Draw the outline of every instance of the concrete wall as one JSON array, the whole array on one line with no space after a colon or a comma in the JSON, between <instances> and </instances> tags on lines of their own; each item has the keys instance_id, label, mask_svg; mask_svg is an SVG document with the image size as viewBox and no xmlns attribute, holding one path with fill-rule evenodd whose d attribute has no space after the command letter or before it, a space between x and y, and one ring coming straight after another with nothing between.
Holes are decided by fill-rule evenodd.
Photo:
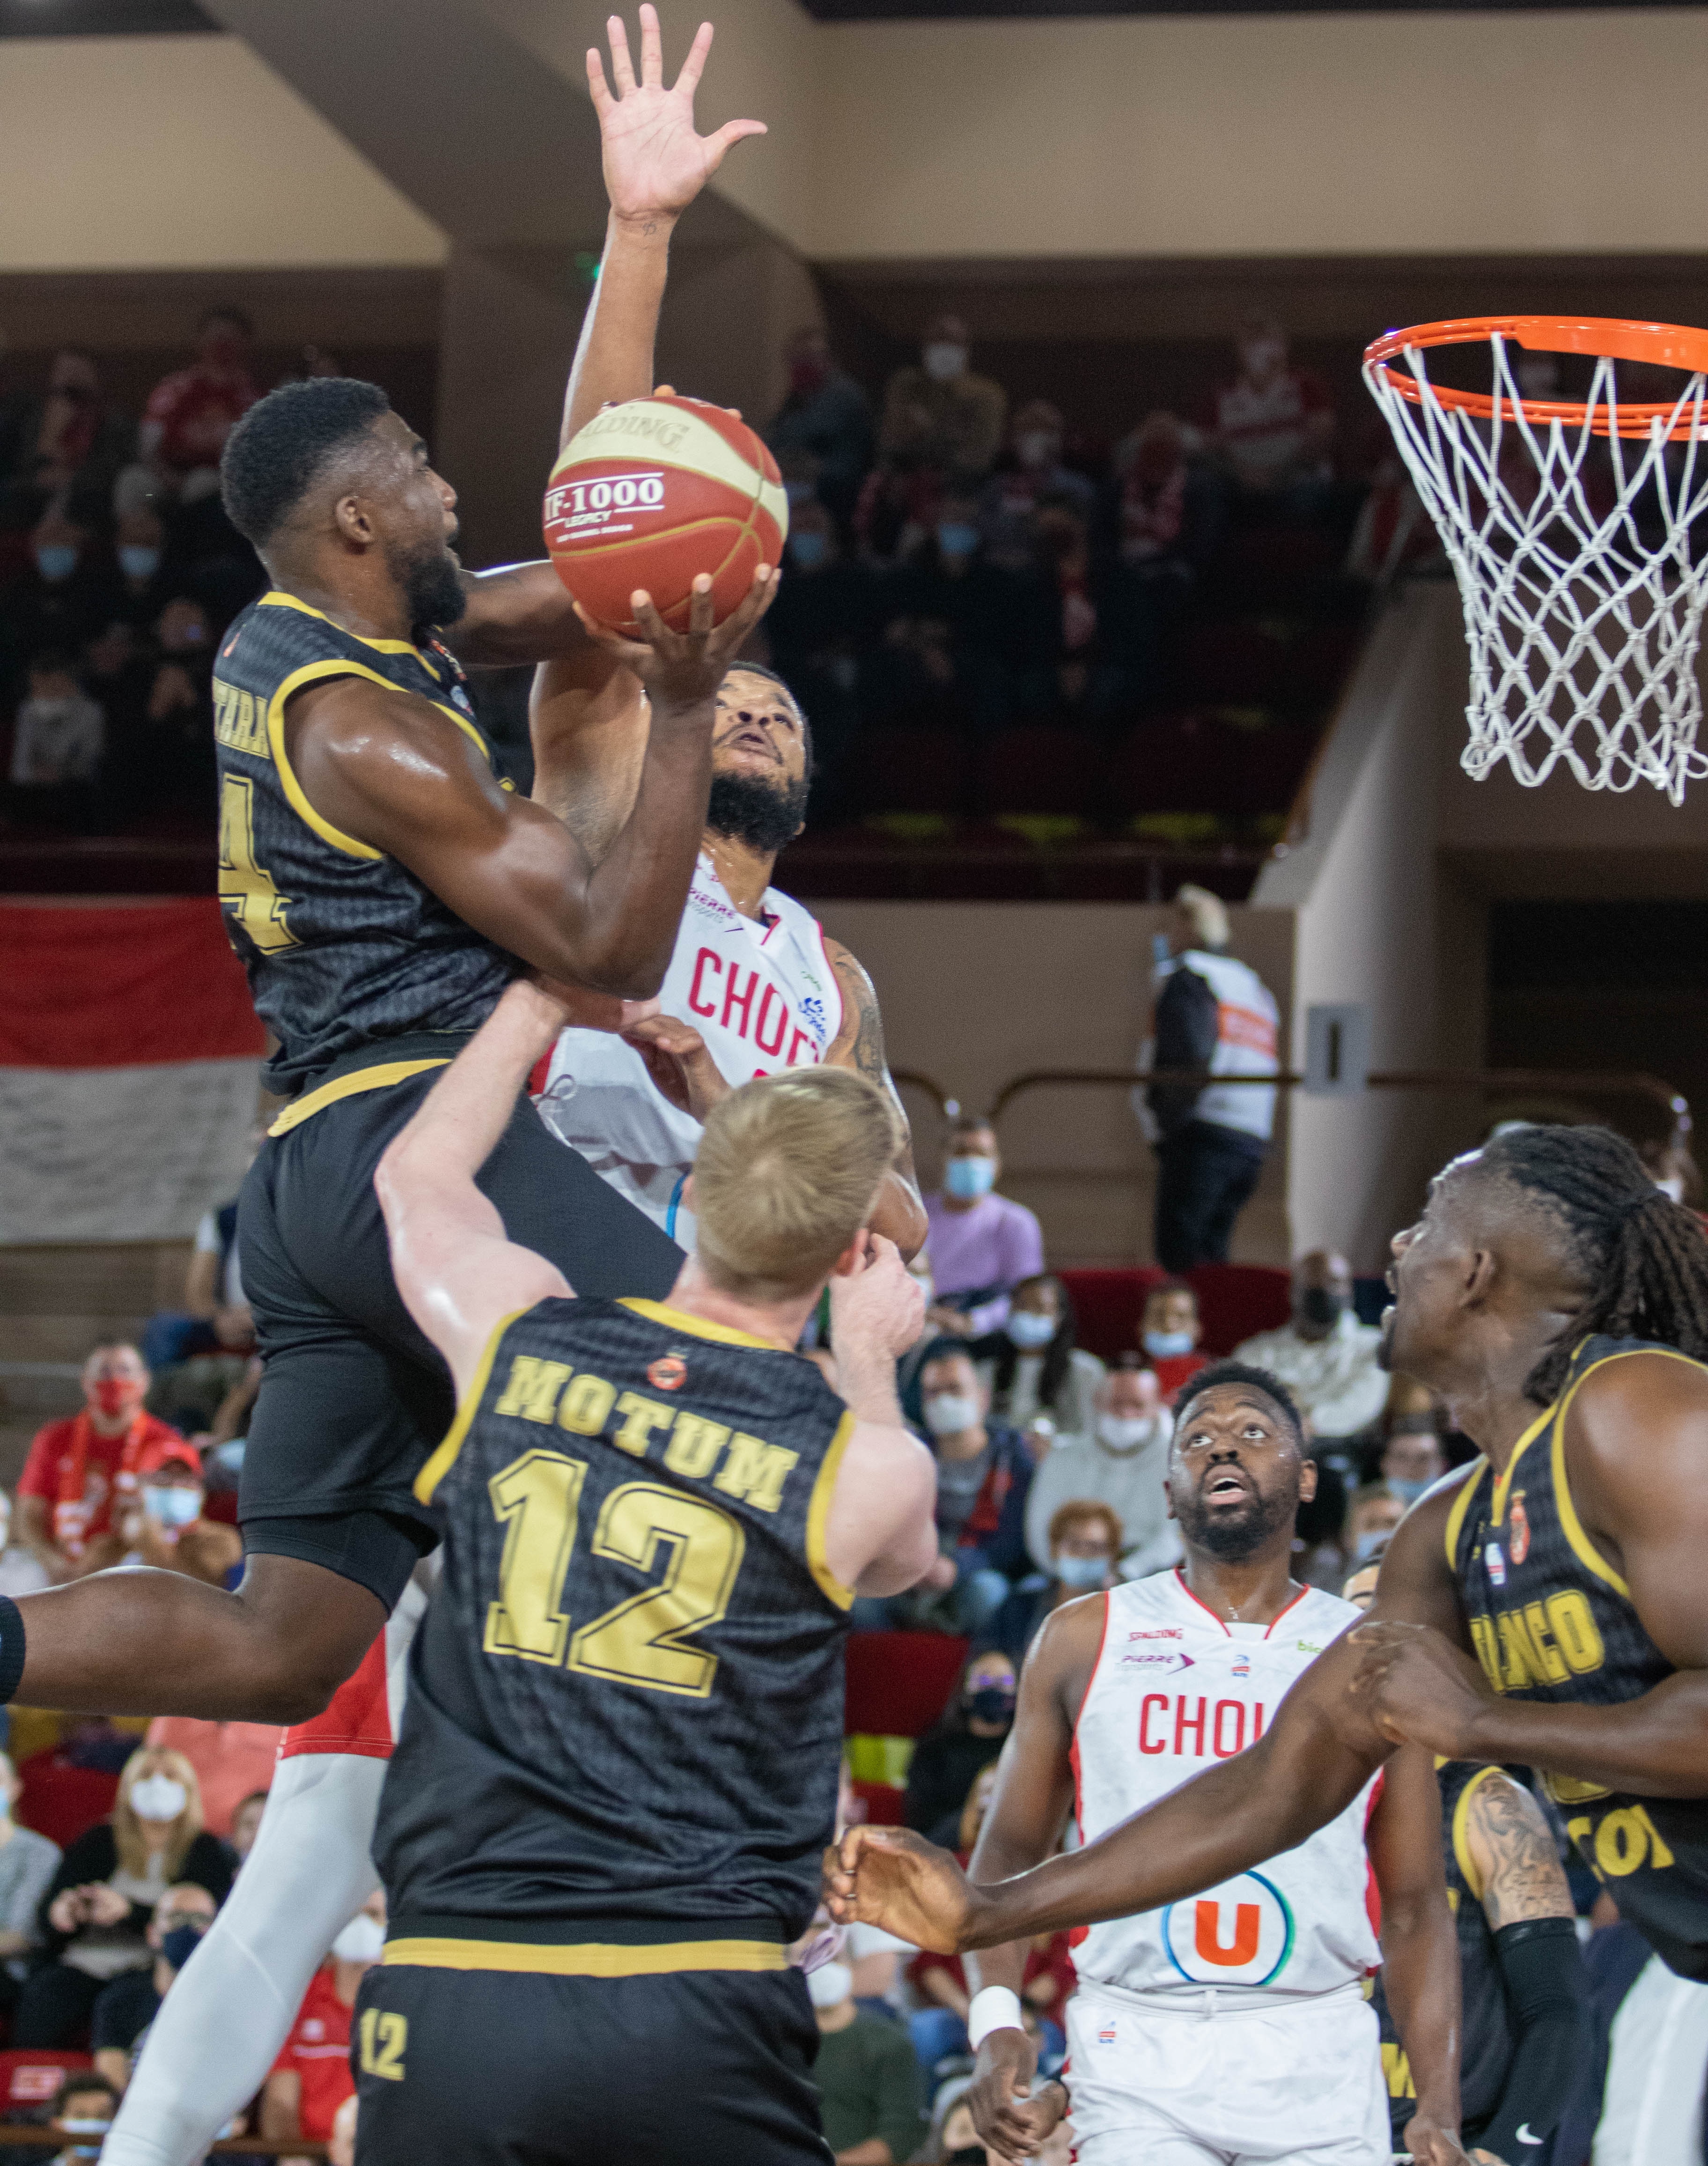
<instances>
[{"instance_id":1,"label":"concrete wall","mask_svg":"<svg viewBox=\"0 0 1708 2166\"><path fill-rule=\"evenodd\" d=\"M1131 1070L1146 1025L1150 1000L1152 937L1164 927L1165 911L1140 905L839 903L817 906L828 932L850 947L871 972L880 998L891 1065L925 1071L967 1111L984 1111L1006 1081L1023 1072L1044 1069ZM1006 1165L1002 1187L1039 1213L1051 1260L1059 1265L1150 1260L1153 1164L1122 1090L1057 1087L1022 1098L1000 1124ZM1265 977L1286 1016L1292 1002L1292 916L1284 910L1235 909L1231 950ZM1235 1255L1244 1261L1286 1261L1284 1147L1278 1147L1237 1230ZM907 1094L923 1175L931 1186L941 1170L942 1130L921 1094Z\"/></svg>"}]
</instances>

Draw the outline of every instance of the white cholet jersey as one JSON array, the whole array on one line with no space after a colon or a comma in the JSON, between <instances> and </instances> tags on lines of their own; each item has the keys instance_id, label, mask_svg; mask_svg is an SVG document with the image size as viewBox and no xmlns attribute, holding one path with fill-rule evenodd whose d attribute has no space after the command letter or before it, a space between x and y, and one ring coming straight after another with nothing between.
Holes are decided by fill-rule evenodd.
<instances>
[{"instance_id":1,"label":"white cholet jersey","mask_svg":"<svg viewBox=\"0 0 1708 2166\"><path fill-rule=\"evenodd\" d=\"M1077 1809L1082 1840L1089 1842L1204 1769L1256 1742L1273 1720L1281 1698L1330 1640L1362 1616L1351 1603L1309 1588L1269 1626L1224 1622L1190 1593L1177 1569L1115 1588L1108 1596L1104 1637L1074 1734ZM1382 1779L1379 1774L1339 1816L1293 1849L1229 1882L1164 1908L1094 1926L1075 1937L1074 1960L1081 1978L1147 1994L1215 1987L1282 1996L1324 1993L1361 1981L1382 1962L1372 1916L1372 1879L1363 1837Z\"/></svg>"},{"instance_id":2,"label":"white cholet jersey","mask_svg":"<svg viewBox=\"0 0 1708 2166\"><path fill-rule=\"evenodd\" d=\"M733 1086L789 1067L820 1064L843 1024L843 1000L818 923L800 902L768 887L757 918L746 917L732 903L708 856L702 852L695 868L671 959L659 995L662 1012L695 1026L723 1077ZM587 1158L594 1170L686 1247L693 1228L679 1200L701 1136L701 1124L673 1106L656 1090L638 1054L612 1033L572 1028L559 1034L538 1109L555 1133Z\"/></svg>"}]
</instances>

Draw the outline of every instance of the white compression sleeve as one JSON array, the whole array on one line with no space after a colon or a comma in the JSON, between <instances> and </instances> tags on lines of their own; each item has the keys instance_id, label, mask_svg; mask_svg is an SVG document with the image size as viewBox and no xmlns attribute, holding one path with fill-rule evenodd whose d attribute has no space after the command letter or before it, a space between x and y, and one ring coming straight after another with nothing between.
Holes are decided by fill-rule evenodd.
<instances>
[{"instance_id":1,"label":"white compression sleeve","mask_svg":"<svg viewBox=\"0 0 1708 2166\"><path fill-rule=\"evenodd\" d=\"M369 1852L386 1762L356 1754L303 1754L279 1762L256 1843L215 1922L174 1982L156 2016L103 2153L104 2166L193 2166L227 2121L260 2090L330 1944L378 1884Z\"/></svg>"}]
</instances>

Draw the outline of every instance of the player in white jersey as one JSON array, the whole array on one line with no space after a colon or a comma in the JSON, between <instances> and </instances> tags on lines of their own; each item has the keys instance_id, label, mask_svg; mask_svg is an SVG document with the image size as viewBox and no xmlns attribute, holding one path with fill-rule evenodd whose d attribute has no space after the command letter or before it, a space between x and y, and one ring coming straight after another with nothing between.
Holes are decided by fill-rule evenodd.
<instances>
[{"instance_id":1,"label":"player in white jersey","mask_svg":"<svg viewBox=\"0 0 1708 2166\"><path fill-rule=\"evenodd\" d=\"M1406 2137L1415 2158L1457 2166L1459 1958L1441 1861L1439 1796L1428 1752L1407 1747L1335 1818L1293 1849L1197 1896L1076 1933L1079 1989L1066 2008L1070 2052L1063 2079L1029 2098L1037 2052L1018 2021L1023 1943L981 1951L970 2030L979 2052L971 2103L981 2135L999 2157L1029 2157L1070 2110L1081 2166L1384 2166L1390 2156L1388 2092L1366 1982L1380 1964L1419 2094ZM1070 1804L1087 1842L1264 1735L1288 1688L1360 1612L1335 1596L1293 1582L1289 1575L1295 1512L1316 1488L1291 1397L1268 1373L1228 1361L1194 1378L1179 1410L1166 1485L1186 1554L1182 1567L1060 1607L1047 1622L1025 1666L1017 1719L970 1873L984 1883L1027 1872L1052 1853Z\"/></svg>"},{"instance_id":2,"label":"player in white jersey","mask_svg":"<svg viewBox=\"0 0 1708 2166\"><path fill-rule=\"evenodd\" d=\"M857 1068L891 1089L875 996L863 967L800 903L769 885L778 853L802 827L811 777L811 727L780 677L755 663L732 666L718 693L711 792L703 846L659 999L662 1015L623 1038L596 1030L566 1029L555 1048L539 1110L553 1130L585 1156L592 1167L685 1247L693 1232L680 1201L706 1112L731 1088L785 1067L826 1063ZM910 1258L924 1240L925 1223L908 1151L898 1159L875 1224ZM542 670L542 697L552 698L552 671Z\"/></svg>"}]
</instances>

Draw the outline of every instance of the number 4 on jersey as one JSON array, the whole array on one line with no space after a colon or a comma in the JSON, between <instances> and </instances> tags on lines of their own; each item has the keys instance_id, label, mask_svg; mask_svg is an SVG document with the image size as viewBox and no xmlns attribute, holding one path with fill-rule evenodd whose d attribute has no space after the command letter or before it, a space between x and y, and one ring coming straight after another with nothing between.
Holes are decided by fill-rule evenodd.
<instances>
[{"instance_id":1,"label":"number 4 on jersey","mask_svg":"<svg viewBox=\"0 0 1708 2166\"><path fill-rule=\"evenodd\" d=\"M254 848L253 785L248 779L227 773L223 778L220 800L219 894L228 915L262 953L272 953L298 943L284 922L288 901L280 896L270 874L256 863Z\"/></svg>"}]
</instances>

